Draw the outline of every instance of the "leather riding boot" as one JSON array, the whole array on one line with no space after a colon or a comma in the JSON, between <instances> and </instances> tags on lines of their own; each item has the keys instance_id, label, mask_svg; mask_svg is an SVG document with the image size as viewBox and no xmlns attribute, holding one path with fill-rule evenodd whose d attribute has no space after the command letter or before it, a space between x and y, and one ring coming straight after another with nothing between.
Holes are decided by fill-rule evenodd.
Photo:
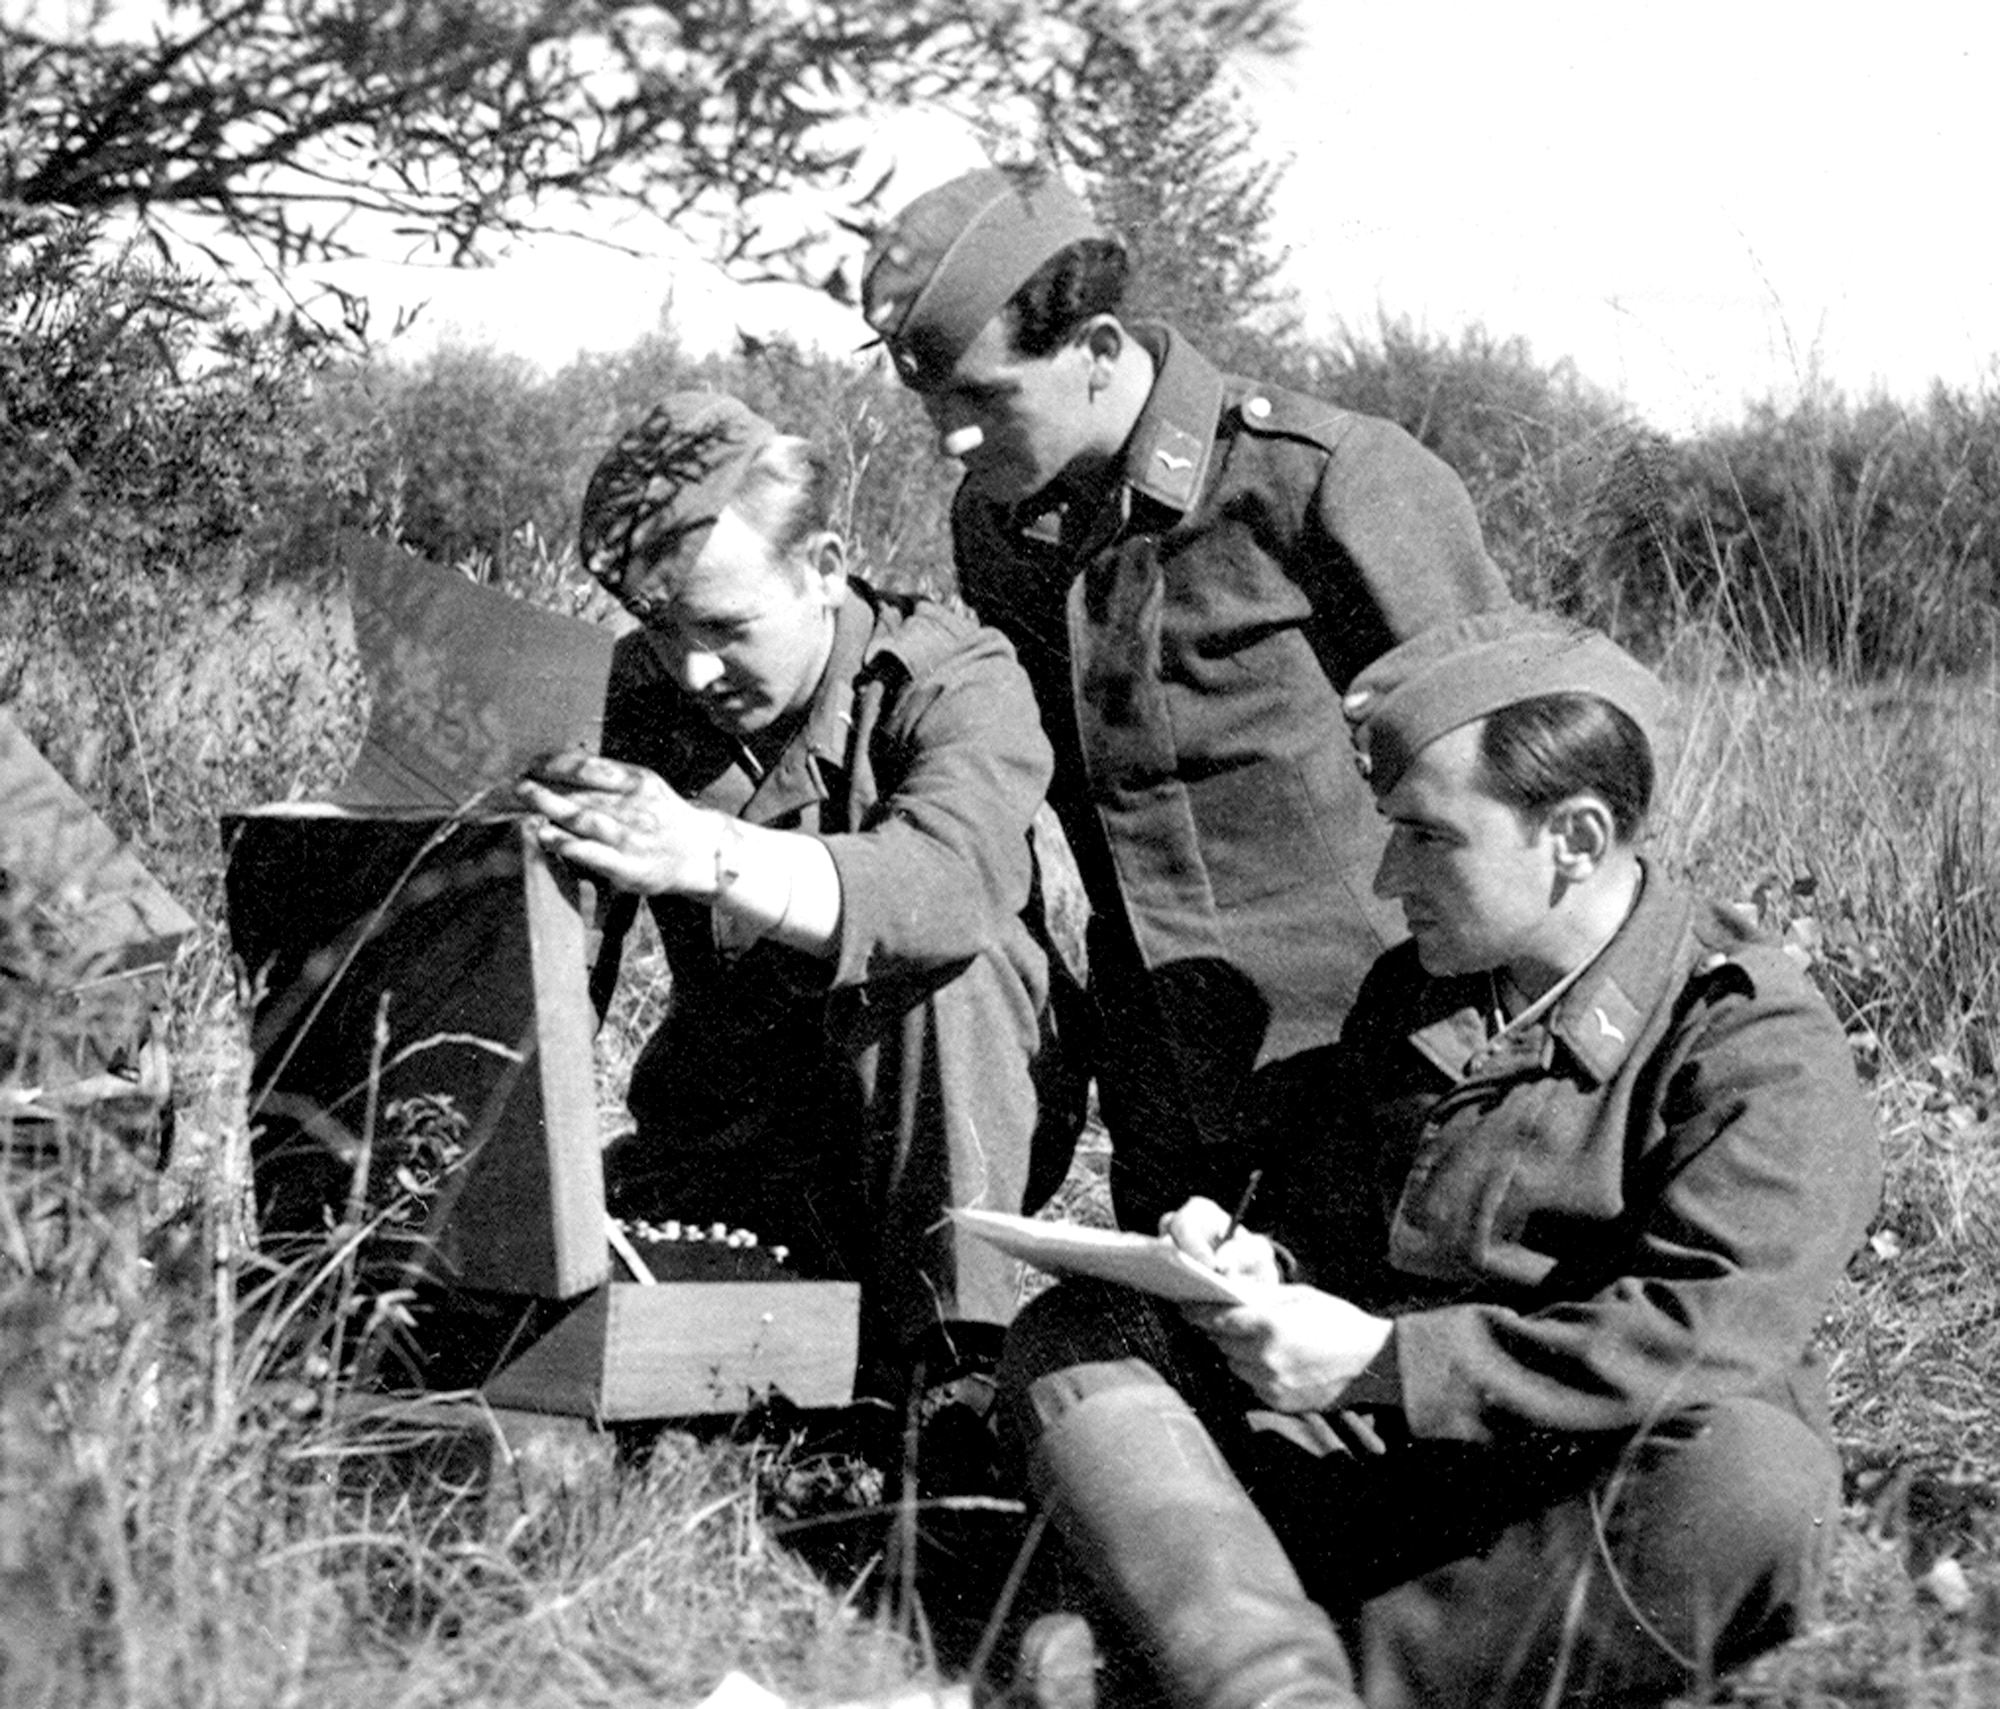
<instances>
[{"instance_id":1,"label":"leather riding boot","mask_svg":"<svg viewBox=\"0 0 2000 1709\"><path fill-rule=\"evenodd\" d=\"M1144 1652L1174 1709L1360 1709L1348 1662L1330 1619L1306 1594L1286 1553L1192 1410L1148 1365L1130 1360L1070 1367L1035 1380L1029 1396L1043 1426L1030 1463L1030 1477L1059 1534Z\"/></svg>"}]
</instances>

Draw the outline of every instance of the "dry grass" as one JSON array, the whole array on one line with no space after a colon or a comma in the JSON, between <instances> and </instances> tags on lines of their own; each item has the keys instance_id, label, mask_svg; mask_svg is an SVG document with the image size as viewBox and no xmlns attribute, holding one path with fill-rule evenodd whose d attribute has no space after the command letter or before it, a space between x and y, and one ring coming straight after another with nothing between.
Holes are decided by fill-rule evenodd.
<instances>
[{"instance_id":1,"label":"dry grass","mask_svg":"<svg viewBox=\"0 0 2000 1709\"><path fill-rule=\"evenodd\" d=\"M1886 1177L1883 1209L1822 1330L1850 1499L1825 1624L1728 1686L1723 1700L1759 1704L1981 1705L2000 1701L2000 1423L1992 1398L2000 1350L2000 808L2000 677L1860 683L1820 674L1749 673L1712 637L1686 637L1670 667L1681 715L1680 755L1665 796L1659 854L1703 890L1749 904L1813 973L1841 1015L1880 1110Z\"/></svg>"},{"instance_id":2,"label":"dry grass","mask_svg":"<svg viewBox=\"0 0 2000 1709\"><path fill-rule=\"evenodd\" d=\"M395 1448L328 1414L326 1378L272 1361L233 1315L242 1248L242 1016L213 922L185 958L173 995L179 1136L167 1176L109 1126L80 1123L0 1154L0 1701L27 1706L652 1705L693 1702L734 1666L802 1701L829 1701L928 1677L923 1642L868 1614L849 1577L815 1578L774 1537L773 1507L824 1469L788 1463L783 1443L702 1442L678 1433L623 1461L601 1451L508 1467L460 1433ZM1881 1108L1889 1185L1882 1218L1829 1315L1824 1337L1853 1498L1824 1625L1724 1688L1723 1701L1772 1705L2000 1702L2000 1567L1992 1493L2000 1478L2000 1428L1989 1394L2000 1359L2000 1153L1995 1065L2000 965L2000 692L1992 680L1874 685L1744 671L1716 643L1690 640L1674 662L1684 751L1666 798L1660 855L1707 890L1753 903L1813 967L1846 1018ZM171 729L140 727L159 827L205 826L222 773ZM606 1117L665 991L656 951L634 942L625 987L600 1044ZM209 841L145 851L169 871L211 873L216 850ZM1079 1160L1070 1202L1102 1198L1102 1144Z\"/></svg>"},{"instance_id":3,"label":"dry grass","mask_svg":"<svg viewBox=\"0 0 2000 1709\"><path fill-rule=\"evenodd\" d=\"M224 1032L208 1040L199 1167L156 1172L144 1145L93 1120L0 1135L0 1700L13 1709L172 1705L649 1705L694 1702L734 1667L797 1700L824 1701L881 1691L920 1674L923 1658L889 1620L877 1620L772 1540L765 1509L793 1472L782 1438L738 1443L669 1432L646 1444L554 1435L511 1456L492 1432L458 1418L385 1420L343 1410L330 1372L282 1353L265 1308L244 1309L238 1183L244 1154L239 1043L229 1004L208 1005Z\"/></svg>"},{"instance_id":4,"label":"dry grass","mask_svg":"<svg viewBox=\"0 0 2000 1709\"><path fill-rule=\"evenodd\" d=\"M1819 674L1747 673L1716 640L1690 637L1668 667L1680 712L1679 751L1659 812L1661 856L1708 894L1746 901L1807 961L1863 1048L1865 1068L1946 1057L1977 1079L1990 1079L2000 1065L2000 677L1854 682Z\"/></svg>"}]
</instances>

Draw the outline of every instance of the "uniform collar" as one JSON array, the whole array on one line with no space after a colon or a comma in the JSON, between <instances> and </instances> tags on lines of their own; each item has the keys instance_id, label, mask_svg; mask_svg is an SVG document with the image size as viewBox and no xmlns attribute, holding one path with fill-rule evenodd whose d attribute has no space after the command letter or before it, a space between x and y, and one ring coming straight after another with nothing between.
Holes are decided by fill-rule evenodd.
<instances>
[{"instance_id":1,"label":"uniform collar","mask_svg":"<svg viewBox=\"0 0 2000 1709\"><path fill-rule=\"evenodd\" d=\"M875 649L875 612L870 604L851 583L836 614L833 644L802 737L805 748L817 758L842 764L846 763L855 681Z\"/></svg>"},{"instance_id":2,"label":"uniform collar","mask_svg":"<svg viewBox=\"0 0 2000 1709\"><path fill-rule=\"evenodd\" d=\"M1434 1017L1409 1034L1411 1045L1456 1081L1490 1078L1551 1066L1560 1047L1593 1084L1610 1080L1636 1047L1649 1020L1691 971L1695 946L1689 896L1642 859L1640 894L1621 928L1544 1016L1489 1043L1486 1016L1488 982L1483 974L1436 981L1419 1008Z\"/></svg>"},{"instance_id":3,"label":"uniform collar","mask_svg":"<svg viewBox=\"0 0 2000 1709\"><path fill-rule=\"evenodd\" d=\"M835 614L834 635L828 658L805 721L754 786L748 816L764 822L812 801L825 801L831 793L826 771L847 765L855 684L869 655L875 628L873 608L851 584Z\"/></svg>"},{"instance_id":4,"label":"uniform collar","mask_svg":"<svg viewBox=\"0 0 2000 1709\"><path fill-rule=\"evenodd\" d=\"M1136 496L1183 515L1193 507L1205 481L1226 396L1224 376L1183 337L1163 323L1136 323L1127 333L1151 355L1155 369L1154 384L1127 440L1116 485L1097 504L1079 503L1048 489L1022 504L1015 519L1019 533L1044 545L1069 545L1078 540L1095 540L1123 529Z\"/></svg>"},{"instance_id":5,"label":"uniform collar","mask_svg":"<svg viewBox=\"0 0 2000 1709\"><path fill-rule=\"evenodd\" d=\"M1132 336L1152 355L1156 369L1153 387L1127 442L1123 473L1124 483L1131 491L1184 514L1199 495L1216 441L1216 429L1225 401L1225 377L1184 338L1163 323L1142 323L1130 329Z\"/></svg>"}]
</instances>

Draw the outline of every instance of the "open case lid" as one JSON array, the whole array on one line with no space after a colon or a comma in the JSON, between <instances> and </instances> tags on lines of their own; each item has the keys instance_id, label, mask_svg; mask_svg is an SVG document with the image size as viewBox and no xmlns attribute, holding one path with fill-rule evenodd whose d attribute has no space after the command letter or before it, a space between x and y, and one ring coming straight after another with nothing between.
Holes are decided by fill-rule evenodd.
<instances>
[{"instance_id":1,"label":"open case lid","mask_svg":"<svg viewBox=\"0 0 2000 1709\"><path fill-rule=\"evenodd\" d=\"M614 636L609 629L541 608L415 559L385 542L346 532L335 540L335 558L347 578L357 648L370 688L370 716L358 758L333 799L348 806L455 808L482 790L509 784L537 755L569 748L598 749Z\"/></svg>"},{"instance_id":2,"label":"open case lid","mask_svg":"<svg viewBox=\"0 0 2000 1709\"><path fill-rule=\"evenodd\" d=\"M331 543L350 596L357 650L370 687L370 714L359 756L331 802L272 804L224 817L227 907L233 946L258 992L253 1031L253 1162L265 1233L313 1238L341 1204L365 1124L404 1099L450 1098L474 1154L432 1202L423 1238L427 1263L468 1286L564 1299L604 1278L606 1263L583 928L575 877L543 860L507 787L537 754L599 744L613 634L487 588L351 532Z\"/></svg>"}]
</instances>

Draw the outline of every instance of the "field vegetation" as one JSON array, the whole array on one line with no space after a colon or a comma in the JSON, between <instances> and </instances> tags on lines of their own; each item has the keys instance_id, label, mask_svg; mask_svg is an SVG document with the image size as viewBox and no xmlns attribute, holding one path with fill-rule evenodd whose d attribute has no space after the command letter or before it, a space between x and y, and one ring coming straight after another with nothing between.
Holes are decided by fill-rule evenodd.
<instances>
[{"instance_id":1,"label":"field vegetation","mask_svg":"<svg viewBox=\"0 0 2000 1709\"><path fill-rule=\"evenodd\" d=\"M954 1515L873 1513L881 1488L768 1419L738 1431L553 1442L512 1457L481 1432L354 1416L322 1339L292 1334L246 1222L245 995L221 926L219 812L255 801L322 794L344 774L366 716L343 592L325 567L329 531L358 527L518 597L598 616L570 543L583 480L613 435L668 389L720 385L832 448L861 574L949 597L948 470L884 367L770 344L696 355L666 326L627 350L546 371L463 343L401 358L244 326L207 283L90 222L39 209L0 240L0 703L201 921L166 987L171 1146L144 1110L103 1107L54 1122L0 1121L0 1703L48 1708L692 1704L735 1667L796 1702L828 1702L938 1682L944 1611L912 1587L908 1524L939 1535ZM1257 269L1210 279L1182 270L1158 299L1204 335L1249 301L1261 318L1233 357L1341 403L1398 418L1467 478L1496 556L1522 597L1602 623L1661 668L1675 690L1677 752L1654 850L1669 867L1757 914L1811 970L1840 1015L1880 1114L1889 1181L1881 1213L1823 1328L1850 1499L1825 1621L1716 1695L1739 1705L1982 1705L2000 1699L2000 1096L2000 381L1905 402L1817 386L1694 437L1663 436L1572 369L1480 327L1446 340L1394 319L1315 343ZM60 964L19 899L0 889L0 1088L39 1084L85 1023L61 993L85 970ZM1192 185L1234 147L1227 109L1203 105L1204 76L1174 113L1131 112L1155 78L1141 55L1103 96L1077 146L1108 151L1134 122L1207 136L1177 170ZM667 975L634 969L600 1043L607 1111ZM314 1308L341 1329L357 1229L332 1233ZM1211 221L1255 207L1266 178L1224 170ZM1071 1176L1070 1207L1100 1209L1101 1141Z\"/></svg>"},{"instance_id":2,"label":"field vegetation","mask_svg":"<svg viewBox=\"0 0 2000 1709\"><path fill-rule=\"evenodd\" d=\"M103 1115L9 1133L0 1201L0 1672L10 1704L692 1702L733 1665L797 1699L831 1700L931 1677L922 1605L873 1595L894 1530L863 1516L830 1578L786 1547L786 1526L876 1492L785 1445L785 1432L561 1448L512 1462L478 1438L346 1417L330 1369L273 1332L243 1217L243 1000L218 922L220 810L328 788L346 766L364 712L341 601L313 546L334 525L368 528L524 597L589 610L568 537L582 478L617 426L670 387L725 384L836 448L865 573L948 595L943 472L915 412L881 373L780 347L694 359L667 332L547 376L495 351L449 345L411 360L314 358L245 337L206 362L182 306L199 287L131 256L70 263L98 295L66 297L45 274L8 274L13 488L0 535L0 700L204 922L172 976L173 1153L160 1170L144 1128ZM1331 348L1286 352L1327 394L1399 416L1466 472L1500 558L1522 594L1609 623L1674 682L1679 749L1656 851L1669 865L1759 914L1812 969L1841 1015L1880 1109L1890 1189L1825 1331L1852 1497L1828 1622L1724 1691L1726 1701L1982 1703L2000 1684L1999 1433L1987 1393L2000 1356L2000 1153L1994 1129L2000 1050L2000 590L1993 559L1996 399L1939 392L1914 409L1821 396L1685 443L1647 432L1578 376L1476 329L1447 344L1391 322ZM9 1072L28 1084L65 1025L22 918L6 917ZM646 1017L641 978L605 1033L607 1103ZM1087 1213L1096 1157L1071 1182Z\"/></svg>"}]
</instances>

